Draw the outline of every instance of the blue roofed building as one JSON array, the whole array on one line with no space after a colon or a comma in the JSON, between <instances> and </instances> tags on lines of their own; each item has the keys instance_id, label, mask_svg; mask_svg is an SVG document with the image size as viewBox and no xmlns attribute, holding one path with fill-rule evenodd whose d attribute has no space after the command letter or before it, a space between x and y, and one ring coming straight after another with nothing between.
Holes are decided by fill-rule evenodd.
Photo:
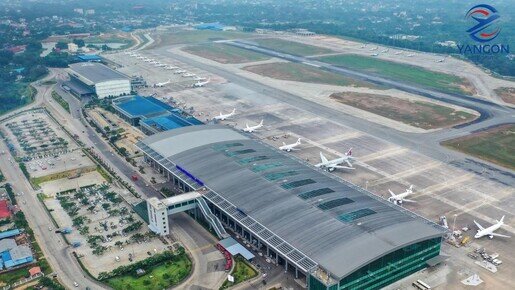
<instances>
[{"instance_id":1,"label":"blue roofed building","mask_svg":"<svg viewBox=\"0 0 515 290\"><path fill-rule=\"evenodd\" d=\"M98 56L99 55L89 54L81 54L83 55L78 55L77 57L80 61L85 62L100 62L102 61L102 57Z\"/></svg>"},{"instance_id":2,"label":"blue roofed building","mask_svg":"<svg viewBox=\"0 0 515 290\"><path fill-rule=\"evenodd\" d=\"M33 258L32 252L29 246L25 245L17 245L15 239L6 238L1 240L0 241L0 270L12 268L24 264L29 263L34 261L34 256Z\"/></svg>"},{"instance_id":3,"label":"blue roofed building","mask_svg":"<svg viewBox=\"0 0 515 290\"><path fill-rule=\"evenodd\" d=\"M187 126L203 124L201 121L185 113L181 110L173 107L153 97L131 96L127 97L123 97L113 100L113 107L122 118L133 126L141 126L142 131L147 135L151 135L160 132Z\"/></svg>"},{"instance_id":4,"label":"blue roofed building","mask_svg":"<svg viewBox=\"0 0 515 290\"><path fill-rule=\"evenodd\" d=\"M225 26L221 24L218 22L214 23L205 23L197 25L194 27L198 30L208 30L219 31L223 31Z\"/></svg>"},{"instance_id":5,"label":"blue roofed building","mask_svg":"<svg viewBox=\"0 0 515 290\"><path fill-rule=\"evenodd\" d=\"M21 233L19 229L14 229L12 230L11 230L0 232L0 240L5 239L3 238L8 238L13 237L20 234Z\"/></svg>"}]
</instances>

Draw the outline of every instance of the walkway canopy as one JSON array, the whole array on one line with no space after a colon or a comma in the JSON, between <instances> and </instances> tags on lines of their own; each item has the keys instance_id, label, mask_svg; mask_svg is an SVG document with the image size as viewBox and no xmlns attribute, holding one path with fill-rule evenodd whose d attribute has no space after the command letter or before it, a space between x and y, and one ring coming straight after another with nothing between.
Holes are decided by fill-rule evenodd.
<instances>
[{"instance_id":1,"label":"walkway canopy","mask_svg":"<svg viewBox=\"0 0 515 290\"><path fill-rule=\"evenodd\" d=\"M224 248L233 256L239 254L245 258L246 260L250 260L254 258L255 256L242 245L235 240L234 238L230 237L220 241L218 244L219 244Z\"/></svg>"}]
</instances>

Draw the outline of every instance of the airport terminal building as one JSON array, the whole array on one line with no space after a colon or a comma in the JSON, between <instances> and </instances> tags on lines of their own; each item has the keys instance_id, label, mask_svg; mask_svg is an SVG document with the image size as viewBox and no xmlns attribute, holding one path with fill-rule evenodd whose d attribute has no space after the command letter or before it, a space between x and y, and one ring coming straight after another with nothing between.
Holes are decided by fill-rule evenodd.
<instances>
[{"instance_id":1,"label":"airport terminal building","mask_svg":"<svg viewBox=\"0 0 515 290\"><path fill-rule=\"evenodd\" d=\"M73 64L67 69L71 80L64 84L70 91L72 93L80 97L87 95L96 94L98 98L113 97L131 94L131 87L130 78L123 74L100 63L92 62L82 62Z\"/></svg>"},{"instance_id":2,"label":"airport terminal building","mask_svg":"<svg viewBox=\"0 0 515 290\"><path fill-rule=\"evenodd\" d=\"M440 259L440 246L445 229L401 207L386 201L361 188L255 139L226 126L218 125L199 125L184 127L155 134L140 141L137 145L145 155L145 160L177 186L187 192L180 202L163 203L159 202L148 203L151 229L161 234L167 234L169 226L165 215L180 211L182 206L190 210L196 203L211 220L217 234L227 229L242 236L273 260L306 281L309 289L317 290L356 289L378 289L420 270Z\"/></svg>"}]
</instances>

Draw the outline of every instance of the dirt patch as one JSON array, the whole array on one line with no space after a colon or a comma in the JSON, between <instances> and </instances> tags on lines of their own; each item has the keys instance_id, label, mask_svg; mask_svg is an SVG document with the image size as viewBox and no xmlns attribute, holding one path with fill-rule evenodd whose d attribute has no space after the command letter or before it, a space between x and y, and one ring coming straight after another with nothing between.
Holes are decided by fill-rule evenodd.
<instances>
[{"instance_id":1,"label":"dirt patch","mask_svg":"<svg viewBox=\"0 0 515 290\"><path fill-rule=\"evenodd\" d=\"M378 115L416 127L424 129L434 129L454 126L460 124L466 123L474 120L477 116L463 111L459 111L452 108L432 103L414 100L409 100L383 95L372 94L352 92L339 93L331 94L330 98L344 104L352 106Z\"/></svg>"},{"instance_id":2,"label":"dirt patch","mask_svg":"<svg viewBox=\"0 0 515 290\"><path fill-rule=\"evenodd\" d=\"M462 137L442 142L442 145L477 157L500 165L508 168L515 169L515 124L507 124L492 128Z\"/></svg>"},{"instance_id":3,"label":"dirt patch","mask_svg":"<svg viewBox=\"0 0 515 290\"><path fill-rule=\"evenodd\" d=\"M377 88L375 85L367 82L359 81L336 74L328 72L302 64L286 62L288 63L271 63L247 66L242 69L264 76L276 79L312 83L346 86L360 87Z\"/></svg>"},{"instance_id":4,"label":"dirt patch","mask_svg":"<svg viewBox=\"0 0 515 290\"><path fill-rule=\"evenodd\" d=\"M503 101L507 103L515 105L515 88L510 88L505 87L501 88L495 89L495 93L502 98Z\"/></svg>"}]
</instances>

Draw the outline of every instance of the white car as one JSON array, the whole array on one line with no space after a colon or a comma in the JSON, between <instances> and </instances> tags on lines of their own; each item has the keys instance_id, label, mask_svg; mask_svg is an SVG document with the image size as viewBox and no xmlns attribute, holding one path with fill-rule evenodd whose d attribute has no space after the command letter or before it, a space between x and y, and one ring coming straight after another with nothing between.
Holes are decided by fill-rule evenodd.
<instances>
[{"instance_id":1,"label":"white car","mask_svg":"<svg viewBox=\"0 0 515 290\"><path fill-rule=\"evenodd\" d=\"M79 284L78 283L74 281L73 284L75 287L79 287Z\"/></svg>"}]
</instances>

